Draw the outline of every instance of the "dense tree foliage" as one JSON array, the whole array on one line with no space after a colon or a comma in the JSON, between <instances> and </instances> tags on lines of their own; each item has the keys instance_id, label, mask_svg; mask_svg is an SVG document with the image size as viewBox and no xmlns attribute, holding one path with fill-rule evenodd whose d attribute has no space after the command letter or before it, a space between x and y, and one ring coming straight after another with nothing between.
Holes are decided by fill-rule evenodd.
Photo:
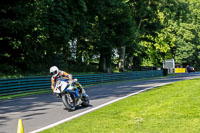
<instances>
[{"instance_id":1,"label":"dense tree foliage","mask_svg":"<svg viewBox=\"0 0 200 133\"><path fill-rule=\"evenodd\" d=\"M56 65L63 69L70 71L92 71L111 72L114 70L125 71L131 66L139 66L144 65L161 67L163 59L169 59L174 58L176 62L180 64L184 67L188 64L195 66L197 70L200 65L200 7L200 0L107 0L20 0L16 1L10 0L2 0L0 3L0 41L1 45L0 54L0 60L1 74L16 73L32 73L44 71L48 72L48 68L52 65Z\"/></svg>"}]
</instances>

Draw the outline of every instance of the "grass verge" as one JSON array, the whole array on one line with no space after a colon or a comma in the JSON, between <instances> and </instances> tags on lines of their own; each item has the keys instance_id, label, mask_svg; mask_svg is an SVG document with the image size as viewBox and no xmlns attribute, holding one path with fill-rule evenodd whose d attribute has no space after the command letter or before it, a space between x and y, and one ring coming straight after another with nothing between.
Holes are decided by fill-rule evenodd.
<instances>
[{"instance_id":1,"label":"grass verge","mask_svg":"<svg viewBox=\"0 0 200 133\"><path fill-rule=\"evenodd\" d=\"M90 113L78 118L72 120L50 129L40 132L43 133L81 133L132 133L182 133L180 132L189 133L199 133L200 129L199 125L200 121L200 79L194 79L192 80L187 80L174 83L165 86L154 88L154 89L128 98L112 104L98 110Z\"/></svg>"}]
</instances>

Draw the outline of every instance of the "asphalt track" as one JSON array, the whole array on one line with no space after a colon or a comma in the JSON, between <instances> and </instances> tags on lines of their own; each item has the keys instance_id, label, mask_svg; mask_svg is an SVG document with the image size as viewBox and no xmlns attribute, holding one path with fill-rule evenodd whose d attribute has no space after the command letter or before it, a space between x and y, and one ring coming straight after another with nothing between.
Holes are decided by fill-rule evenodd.
<instances>
[{"instance_id":1,"label":"asphalt track","mask_svg":"<svg viewBox=\"0 0 200 133\"><path fill-rule=\"evenodd\" d=\"M22 119L24 130L25 133L32 132L47 126L58 122L71 117L76 116L82 113L96 108L104 104L114 100L128 95L132 93L136 93L147 88L152 88L159 85L178 81L182 80L186 80L196 78L200 78L200 73L195 72L197 73L181 74L176 76L153 79L138 81L132 81L120 83L108 84L104 84L85 88L87 92L90 97L90 106L86 108L79 108L75 111L69 112L65 109L61 99L57 97L51 93L36 95L18 98L10 100L0 100L0 133L13 133L17 132L18 119Z\"/></svg>"}]
</instances>

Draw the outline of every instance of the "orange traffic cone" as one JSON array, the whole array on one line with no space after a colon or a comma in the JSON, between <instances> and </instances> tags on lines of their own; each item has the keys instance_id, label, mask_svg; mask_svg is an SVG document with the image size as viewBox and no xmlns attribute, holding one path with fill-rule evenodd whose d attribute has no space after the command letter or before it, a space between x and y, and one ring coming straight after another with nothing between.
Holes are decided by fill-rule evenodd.
<instances>
[{"instance_id":1,"label":"orange traffic cone","mask_svg":"<svg viewBox=\"0 0 200 133\"><path fill-rule=\"evenodd\" d=\"M17 133L24 133L22 121L22 119L19 119L18 122Z\"/></svg>"}]
</instances>

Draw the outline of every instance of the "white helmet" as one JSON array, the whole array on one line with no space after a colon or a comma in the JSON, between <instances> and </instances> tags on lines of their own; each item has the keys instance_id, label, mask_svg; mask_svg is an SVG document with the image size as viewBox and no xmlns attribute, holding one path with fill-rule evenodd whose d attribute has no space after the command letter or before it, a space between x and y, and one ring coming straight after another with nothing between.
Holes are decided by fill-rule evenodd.
<instances>
[{"instance_id":1,"label":"white helmet","mask_svg":"<svg viewBox=\"0 0 200 133\"><path fill-rule=\"evenodd\" d=\"M59 71L58 67L56 66L52 66L50 69L50 74L54 77L56 77L58 75Z\"/></svg>"}]
</instances>

